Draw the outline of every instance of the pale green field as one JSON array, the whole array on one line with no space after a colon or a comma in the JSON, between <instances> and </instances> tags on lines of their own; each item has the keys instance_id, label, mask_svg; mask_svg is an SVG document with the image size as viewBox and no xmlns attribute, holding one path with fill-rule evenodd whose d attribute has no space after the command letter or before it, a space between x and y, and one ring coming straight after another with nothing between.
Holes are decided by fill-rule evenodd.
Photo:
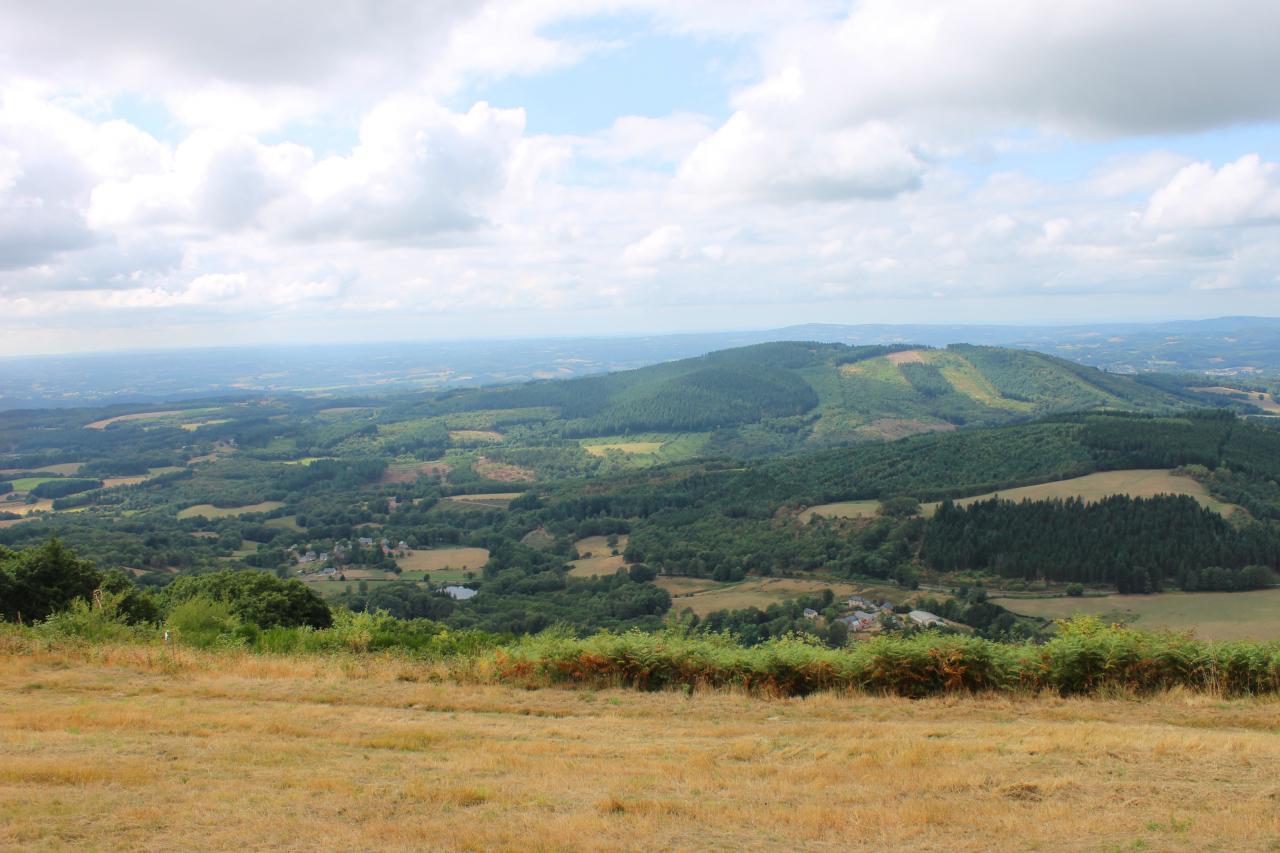
<instances>
[{"instance_id":1,"label":"pale green field","mask_svg":"<svg viewBox=\"0 0 1280 853\"><path fill-rule=\"evenodd\" d=\"M700 454L710 437L710 433L645 433L632 435L596 437L581 440L580 444L590 455L605 459L608 463L627 468L636 468L694 458Z\"/></svg>"},{"instance_id":2,"label":"pale green field","mask_svg":"<svg viewBox=\"0 0 1280 853\"><path fill-rule=\"evenodd\" d=\"M1111 496L1152 497L1158 495L1188 495L1207 508L1228 517L1239 508L1219 501L1212 497L1201 483L1188 476L1175 475L1164 469L1134 469L1094 473L1081 477L973 496L957 500L958 505L966 505L997 497L1011 501L1060 499L1076 497L1086 501L1096 501ZM798 516L805 523L813 516L836 518L871 518L878 514L879 501L863 500L820 505L807 509ZM936 509L937 503L922 504L922 513L928 517Z\"/></svg>"},{"instance_id":3,"label":"pale green field","mask_svg":"<svg viewBox=\"0 0 1280 853\"><path fill-rule=\"evenodd\" d=\"M28 492L42 483L57 479L57 477L27 477L10 481L15 492Z\"/></svg>"},{"instance_id":4,"label":"pale green field","mask_svg":"<svg viewBox=\"0 0 1280 853\"><path fill-rule=\"evenodd\" d=\"M852 583L790 578L751 578L737 583L722 583L707 579L676 577L660 577L654 582L672 596L672 610L678 613L688 608L700 617L718 610L732 610L753 607L764 609L770 605L802 596L815 594L830 588L838 601L855 593L900 602L914 594L897 588L891 590Z\"/></svg>"},{"instance_id":5,"label":"pale green field","mask_svg":"<svg viewBox=\"0 0 1280 853\"><path fill-rule=\"evenodd\" d=\"M1111 622L1122 622L1144 629L1194 630L1198 637L1213 640L1280 640L1280 588L1243 592L1204 592L1192 593L1172 592L1150 595L1120 595L1078 598L1065 597L1040 599L998 598L996 603L1016 613L1053 619L1068 618L1076 614L1097 616Z\"/></svg>"},{"instance_id":6,"label":"pale green field","mask_svg":"<svg viewBox=\"0 0 1280 853\"><path fill-rule=\"evenodd\" d=\"M283 506L283 501L264 501L256 504L223 508L207 504L194 505L178 512L177 517L182 519L200 516L210 519L214 519L235 516L252 513L267 512Z\"/></svg>"}]
</instances>

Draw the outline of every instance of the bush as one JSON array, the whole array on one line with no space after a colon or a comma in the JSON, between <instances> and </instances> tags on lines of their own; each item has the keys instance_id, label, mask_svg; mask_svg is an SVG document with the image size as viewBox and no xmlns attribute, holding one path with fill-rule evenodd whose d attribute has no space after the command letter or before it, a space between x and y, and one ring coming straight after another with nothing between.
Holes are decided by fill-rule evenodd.
<instances>
[{"instance_id":1,"label":"bush","mask_svg":"<svg viewBox=\"0 0 1280 853\"><path fill-rule=\"evenodd\" d=\"M1079 597L1083 596L1084 588L1082 584L1078 583L1072 583L1067 586L1065 592L1067 596L1075 597Z\"/></svg>"},{"instance_id":2,"label":"bush","mask_svg":"<svg viewBox=\"0 0 1280 853\"><path fill-rule=\"evenodd\" d=\"M164 590L164 599L170 606L198 597L224 602L239 619L262 628L309 626L316 628L328 627L333 621L328 607L320 596L296 579L285 580L264 572L224 570L210 574L178 577Z\"/></svg>"},{"instance_id":3,"label":"bush","mask_svg":"<svg viewBox=\"0 0 1280 853\"><path fill-rule=\"evenodd\" d=\"M202 596L194 596L179 603L170 609L165 626L173 632L174 639L185 644L204 648L241 646L254 635L252 629L246 630L246 626L234 613L229 603Z\"/></svg>"}]
</instances>

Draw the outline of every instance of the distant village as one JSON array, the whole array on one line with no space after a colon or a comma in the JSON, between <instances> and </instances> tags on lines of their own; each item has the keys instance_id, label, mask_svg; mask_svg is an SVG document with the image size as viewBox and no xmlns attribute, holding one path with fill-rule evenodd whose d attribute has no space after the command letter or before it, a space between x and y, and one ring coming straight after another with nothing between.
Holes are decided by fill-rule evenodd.
<instances>
[{"instance_id":1,"label":"distant village","mask_svg":"<svg viewBox=\"0 0 1280 853\"><path fill-rule=\"evenodd\" d=\"M895 610L893 603L886 600L877 600L858 595L851 595L844 604L852 612L840 617L836 621L846 625L850 633L861 632L873 632L888 628L901 628L900 614ZM948 623L937 615L927 611L913 609L904 614L907 624L920 628L946 627ZM811 608L806 608L803 613L806 619L817 620L820 616L819 612Z\"/></svg>"}]
</instances>

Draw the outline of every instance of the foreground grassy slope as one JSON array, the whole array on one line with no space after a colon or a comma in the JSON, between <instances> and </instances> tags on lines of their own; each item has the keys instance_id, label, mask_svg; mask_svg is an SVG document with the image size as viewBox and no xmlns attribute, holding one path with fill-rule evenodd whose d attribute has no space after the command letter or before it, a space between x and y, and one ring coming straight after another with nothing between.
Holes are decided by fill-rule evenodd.
<instances>
[{"instance_id":1,"label":"foreground grassy slope","mask_svg":"<svg viewBox=\"0 0 1280 853\"><path fill-rule=\"evenodd\" d=\"M1276 702L1168 694L1145 702L1037 697L975 697L922 700L827 694L804 699L766 700L731 692L651 693L522 689L445 681L430 666L377 657L276 657L102 646L0 655L0 846L94 849L321 849L618 850L624 849L1267 850L1278 840Z\"/></svg>"}]
</instances>

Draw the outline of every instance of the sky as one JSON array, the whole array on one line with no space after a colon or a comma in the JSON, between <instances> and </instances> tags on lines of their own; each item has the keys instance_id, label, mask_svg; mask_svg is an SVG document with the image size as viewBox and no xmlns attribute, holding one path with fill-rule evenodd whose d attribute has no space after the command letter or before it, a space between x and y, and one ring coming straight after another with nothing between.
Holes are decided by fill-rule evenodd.
<instances>
[{"instance_id":1,"label":"sky","mask_svg":"<svg viewBox=\"0 0 1280 853\"><path fill-rule=\"evenodd\" d=\"M1280 314L1280 3L1268 0L864 0L850 4L825 0L475 0L220 0L0 0L0 355L212 345L633 334L772 327L808 322L1067 323Z\"/></svg>"}]
</instances>

